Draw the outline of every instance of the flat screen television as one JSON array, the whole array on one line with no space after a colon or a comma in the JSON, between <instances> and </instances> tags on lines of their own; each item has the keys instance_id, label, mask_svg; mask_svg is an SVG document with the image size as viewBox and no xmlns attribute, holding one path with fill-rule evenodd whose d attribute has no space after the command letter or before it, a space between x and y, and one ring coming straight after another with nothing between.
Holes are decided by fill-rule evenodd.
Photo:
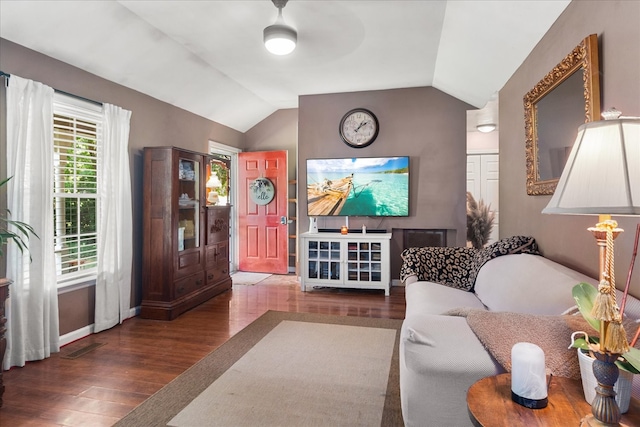
<instances>
[{"instance_id":1,"label":"flat screen television","mask_svg":"<svg viewBox=\"0 0 640 427\"><path fill-rule=\"evenodd\" d=\"M320 159L307 159L307 216L336 216L401 217L409 215L409 156L401 157L371 157Z\"/></svg>"}]
</instances>

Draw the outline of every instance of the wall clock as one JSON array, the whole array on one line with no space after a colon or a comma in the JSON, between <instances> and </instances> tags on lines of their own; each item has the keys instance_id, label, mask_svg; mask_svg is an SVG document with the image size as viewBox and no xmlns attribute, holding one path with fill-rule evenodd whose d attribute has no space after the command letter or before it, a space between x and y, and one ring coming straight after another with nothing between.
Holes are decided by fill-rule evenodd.
<instances>
[{"instance_id":1,"label":"wall clock","mask_svg":"<svg viewBox=\"0 0 640 427\"><path fill-rule=\"evenodd\" d=\"M376 116L369 110L362 108L357 108L347 112L340 122L339 129L339 133L343 141L348 145L355 148L362 148L371 144L377 137L379 130L379 124Z\"/></svg>"}]
</instances>

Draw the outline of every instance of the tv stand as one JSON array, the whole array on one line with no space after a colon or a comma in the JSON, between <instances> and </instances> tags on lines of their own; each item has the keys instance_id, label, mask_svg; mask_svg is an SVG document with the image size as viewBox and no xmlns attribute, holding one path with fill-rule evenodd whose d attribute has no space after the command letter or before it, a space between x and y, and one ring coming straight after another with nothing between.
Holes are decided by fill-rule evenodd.
<instances>
[{"instance_id":1,"label":"tv stand","mask_svg":"<svg viewBox=\"0 0 640 427\"><path fill-rule=\"evenodd\" d=\"M385 291L385 295L389 296L390 286L390 245L391 233L370 233L368 229L366 234L351 232L345 235L331 232L309 233L301 233L301 291L311 290L315 286L363 289L381 289Z\"/></svg>"},{"instance_id":2,"label":"tv stand","mask_svg":"<svg viewBox=\"0 0 640 427\"><path fill-rule=\"evenodd\" d=\"M340 228L322 228L317 230L320 233L341 233L341 232ZM374 234L381 234L387 233L387 229L367 229L365 234L369 233ZM348 230L348 234L363 234L361 229L360 228L356 228L354 229L350 229Z\"/></svg>"}]
</instances>

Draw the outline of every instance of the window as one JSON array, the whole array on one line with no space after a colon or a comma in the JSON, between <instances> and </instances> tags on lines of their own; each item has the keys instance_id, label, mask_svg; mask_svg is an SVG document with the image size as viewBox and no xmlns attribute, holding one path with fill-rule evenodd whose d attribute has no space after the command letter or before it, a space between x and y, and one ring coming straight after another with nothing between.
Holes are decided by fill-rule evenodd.
<instances>
[{"instance_id":1,"label":"window","mask_svg":"<svg viewBox=\"0 0 640 427\"><path fill-rule=\"evenodd\" d=\"M56 266L58 286L63 286L95 279L97 262L97 221L98 209L97 154L102 132L102 114L99 106L58 93L54 97L53 115L54 130L54 162L53 175L54 194L53 198L54 210L54 233Z\"/></svg>"}]
</instances>

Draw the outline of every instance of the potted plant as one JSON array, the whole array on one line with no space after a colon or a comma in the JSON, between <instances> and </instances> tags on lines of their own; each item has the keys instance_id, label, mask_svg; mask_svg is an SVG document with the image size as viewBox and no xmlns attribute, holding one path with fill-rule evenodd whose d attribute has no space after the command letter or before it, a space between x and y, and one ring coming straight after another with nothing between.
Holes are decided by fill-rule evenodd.
<instances>
[{"instance_id":1,"label":"potted plant","mask_svg":"<svg viewBox=\"0 0 640 427\"><path fill-rule=\"evenodd\" d=\"M579 330L572 335L572 347L578 349L581 372L583 379L583 387L586 399L590 404L595 394L596 381L591 367L594 357L594 352L600 352L600 338ZM634 341L628 350L620 355L615 363L621 371L616 390L621 399L617 399L622 413L627 411L629 404L632 375L640 373L640 350L633 347ZM601 326L600 321L591 315L594 303L598 295L598 291L593 285L586 283L580 283L573 287L572 294L583 317L595 331L599 331ZM582 335L582 338L574 338L578 335Z\"/></svg>"},{"instance_id":2,"label":"potted plant","mask_svg":"<svg viewBox=\"0 0 640 427\"><path fill-rule=\"evenodd\" d=\"M594 403L596 381L592 365L595 359L602 360L606 358L615 362L620 374L618 380L613 384L617 402L621 413L627 412L629 405L633 375L640 373L640 351L634 347L640 335L640 326L637 330L631 341L627 342L627 336L623 323L624 313L640 237L640 224L637 225L633 253L620 306L618 306L615 296L615 284L606 280L612 276L613 252L613 241L612 230L618 225L614 222L609 221L607 235L607 252L612 254L606 257L602 279L597 289L589 284L583 282L573 287L572 294L583 317L594 329L600 333L600 338L591 337L583 331L572 334L572 347L578 348L578 354L585 398L590 403ZM602 397L598 395L598 404L602 409ZM574 339L577 334L582 334L584 338ZM602 346L599 338L603 339Z\"/></svg>"},{"instance_id":3,"label":"potted plant","mask_svg":"<svg viewBox=\"0 0 640 427\"><path fill-rule=\"evenodd\" d=\"M11 213L9 209L5 209L5 212L0 213L0 256L4 256L3 248L10 240L14 241L21 252L28 249L26 241L28 240L30 235L38 237L32 226L23 222L9 219ZM12 177L8 177L0 182L0 188L4 187Z\"/></svg>"}]
</instances>

